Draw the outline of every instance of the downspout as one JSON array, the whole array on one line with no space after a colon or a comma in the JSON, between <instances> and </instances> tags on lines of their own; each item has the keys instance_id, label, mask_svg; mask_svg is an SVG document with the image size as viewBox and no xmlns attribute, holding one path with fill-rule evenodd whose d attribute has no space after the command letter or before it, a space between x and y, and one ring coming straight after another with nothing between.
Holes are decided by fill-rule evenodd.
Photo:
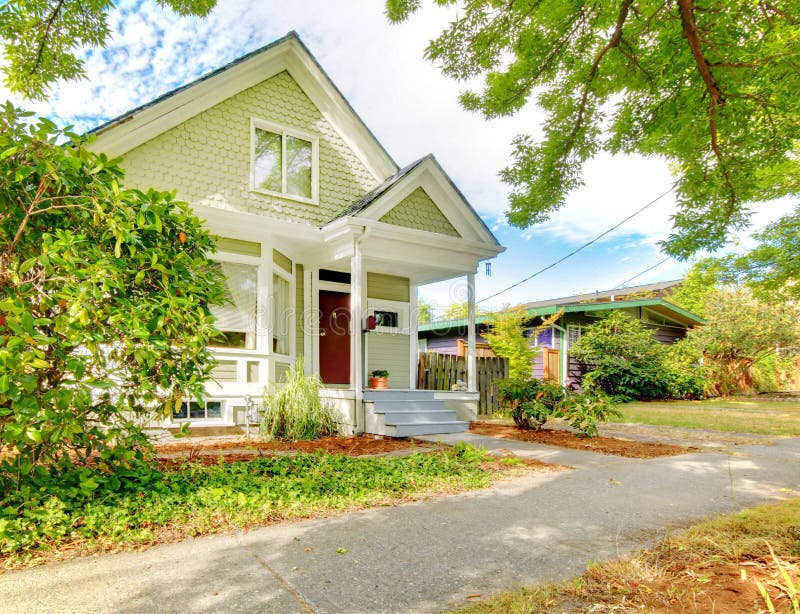
<instances>
[{"instance_id":1,"label":"downspout","mask_svg":"<svg viewBox=\"0 0 800 614\"><path fill-rule=\"evenodd\" d=\"M568 359L569 341L566 329L557 324L553 323L550 325L561 333L562 342L561 345L561 357L562 369L561 385L566 387L568 379Z\"/></svg>"}]
</instances>

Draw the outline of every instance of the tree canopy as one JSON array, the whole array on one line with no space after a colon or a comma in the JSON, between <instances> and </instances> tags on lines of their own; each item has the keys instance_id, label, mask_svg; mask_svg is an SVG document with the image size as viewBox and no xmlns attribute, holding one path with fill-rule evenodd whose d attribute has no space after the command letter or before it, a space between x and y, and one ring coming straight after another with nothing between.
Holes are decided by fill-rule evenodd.
<instances>
[{"instance_id":1,"label":"tree canopy","mask_svg":"<svg viewBox=\"0 0 800 614\"><path fill-rule=\"evenodd\" d=\"M84 77L83 61L75 54L81 47L104 47L111 34L107 17L114 4L112 0L10 0L0 6L0 37L5 43L4 53L6 64L2 69L5 74L5 83L11 91L32 99L45 99L50 84L59 79L73 80ZM181 15L205 16L214 8L217 0L156 0L158 4Z\"/></svg>"},{"instance_id":2,"label":"tree canopy","mask_svg":"<svg viewBox=\"0 0 800 614\"><path fill-rule=\"evenodd\" d=\"M706 324L690 330L686 342L704 357L704 363L709 378L718 394L730 394L750 391L753 386L753 366L776 352L777 347L782 354L797 354L800 349L800 311L797 306L787 304L778 306L758 301L744 288L715 291L707 303L705 312Z\"/></svg>"},{"instance_id":3,"label":"tree canopy","mask_svg":"<svg viewBox=\"0 0 800 614\"><path fill-rule=\"evenodd\" d=\"M509 222L521 228L541 222L564 204L567 193L580 185L584 162L602 151L663 157L676 174L679 209L665 247L670 256L687 257L699 249L714 250L725 243L730 233L748 226L748 204L800 193L800 20L800 0L757 1L725 0L702 6L691 0L626 0L589 3L576 0L432 0L438 5L458 5L460 16L427 47L426 54L448 76L461 81L482 77L483 87L461 94L462 105L489 118L513 115L533 98L546 114L542 138L521 133L513 143L513 163L500 174L511 188ZM421 7L421 0L386 0L388 18L400 22Z\"/></svg>"},{"instance_id":4,"label":"tree canopy","mask_svg":"<svg viewBox=\"0 0 800 614\"><path fill-rule=\"evenodd\" d=\"M753 236L758 242L756 247L742 255L725 259L721 263L730 275L739 279L748 286L758 298L771 302L800 301L800 206L792 213L784 216Z\"/></svg>"}]
</instances>

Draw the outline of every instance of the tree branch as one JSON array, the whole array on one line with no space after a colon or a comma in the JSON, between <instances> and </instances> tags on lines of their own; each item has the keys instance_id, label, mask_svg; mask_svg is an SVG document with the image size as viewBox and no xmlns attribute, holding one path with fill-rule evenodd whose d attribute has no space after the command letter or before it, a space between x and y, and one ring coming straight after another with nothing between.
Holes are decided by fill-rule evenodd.
<instances>
[{"instance_id":1,"label":"tree branch","mask_svg":"<svg viewBox=\"0 0 800 614\"><path fill-rule=\"evenodd\" d=\"M32 75L37 71L42 59L43 53L52 28L63 6L65 0L58 0L57 4L51 12L46 22L44 31L37 50L36 59L33 66L28 75Z\"/></svg>"},{"instance_id":2,"label":"tree branch","mask_svg":"<svg viewBox=\"0 0 800 614\"><path fill-rule=\"evenodd\" d=\"M599 69L600 64L605 56L611 49L619 46L622 36L622 30L630 9L633 0L623 0L618 17L616 21L614 30L611 37L597 55L591 67L586 79L586 83L582 94L574 126L572 131L565 143L565 150L561 162L565 161L571 150L575 138L583 123L583 118L588 101L591 85Z\"/></svg>"},{"instance_id":3,"label":"tree branch","mask_svg":"<svg viewBox=\"0 0 800 614\"><path fill-rule=\"evenodd\" d=\"M728 214L732 213L737 200L735 187L729 172L725 167L723 155L719 145L717 123L716 119L717 109L725 104L725 99L712 73L711 68L703 53L700 42L699 31L694 16L695 9L693 0L678 0L679 11L683 28L683 37L686 38L698 69L704 81L710 97L709 104L709 126L712 150L717 160L723 176L730 190L729 207Z\"/></svg>"}]
</instances>

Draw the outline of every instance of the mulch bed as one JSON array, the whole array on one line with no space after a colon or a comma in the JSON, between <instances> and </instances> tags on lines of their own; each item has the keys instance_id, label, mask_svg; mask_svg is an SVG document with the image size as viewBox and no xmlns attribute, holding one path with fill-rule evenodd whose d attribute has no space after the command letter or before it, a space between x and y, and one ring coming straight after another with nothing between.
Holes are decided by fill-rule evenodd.
<instances>
[{"instance_id":1,"label":"mulch bed","mask_svg":"<svg viewBox=\"0 0 800 614\"><path fill-rule=\"evenodd\" d=\"M651 458L678 455L698 451L698 448L666 444L636 441L599 436L588 438L579 437L572 432L561 430L542 429L537 431L529 431L523 430L514 425L501 424L482 422L473 422L470 426L470 431L477 434L507 439L511 439L529 442L632 458Z\"/></svg>"},{"instance_id":2,"label":"mulch bed","mask_svg":"<svg viewBox=\"0 0 800 614\"><path fill-rule=\"evenodd\" d=\"M201 442L197 441L181 441L155 445L158 458L210 457L211 462L216 461L216 456L224 456L226 460L237 456L241 460L249 460L255 457L276 454L309 453L320 452L353 456L374 455L413 448L428 449L437 447L429 444L420 444L410 439L399 439L370 436L335 436L308 441L266 441L242 439L236 440L221 440Z\"/></svg>"}]
</instances>

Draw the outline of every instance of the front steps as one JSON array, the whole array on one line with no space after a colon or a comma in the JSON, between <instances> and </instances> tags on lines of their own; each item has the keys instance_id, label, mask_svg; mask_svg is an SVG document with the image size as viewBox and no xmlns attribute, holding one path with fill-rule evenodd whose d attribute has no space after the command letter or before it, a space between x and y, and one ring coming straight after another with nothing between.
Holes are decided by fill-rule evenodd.
<instances>
[{"instance_id":1,"label":"front steps","mask_svg":"<svg viewBox=\"0 0 800 614\"><path fill-rule=\"evenodd\" d=\"M445 400L434 399L435 391L407 390L365 390L364 397L366 408L367 432L394 437L410 437L448 433L459 433L468 431L469 422L457 420L456 411L445 409Z\"/></svg>"}]
</instances>

